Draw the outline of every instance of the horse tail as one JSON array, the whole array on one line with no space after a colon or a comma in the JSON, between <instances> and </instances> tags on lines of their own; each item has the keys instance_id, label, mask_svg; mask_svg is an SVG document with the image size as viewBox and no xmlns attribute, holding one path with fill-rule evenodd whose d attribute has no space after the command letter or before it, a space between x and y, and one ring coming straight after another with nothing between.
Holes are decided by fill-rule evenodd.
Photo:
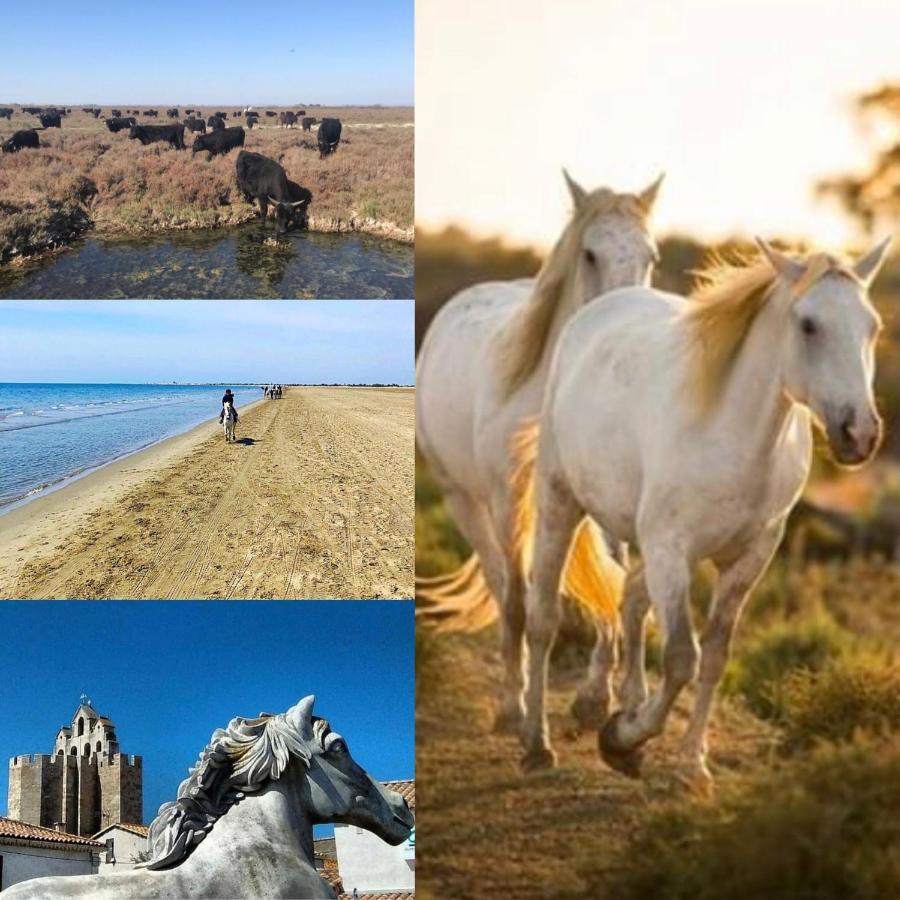
<instances>
[{"instance_id":1,"label":"horse tail","mask_svg":"<svg viewBox=\"0 0 900 900\"><path fill-rule=\"evenodd\" d=\"M586 517L579 523L570 545L560 585L562 593L593 616L609 622L615 622L624 584L624 572L611 556L602 532L593 521ZM525 423L514 435L512 448L515 465L511 482L514 500L513 552L523 579L528 580L532 569L537 512L536 503L535 476L538 450L539 426L535 418Z\"/></svg>"},{"instance_id":2,"label":"horse tail","mask_svg":"<svg viewBox=\"0 0 900 900\"><path fill-rule=\"evenodd\" d=\"M465 632L470 633L484 629L493 623L498 617L497 605L487 584L478 555L473 552L464 563L451 573L429 578L417 576L415 581L417 602L416 617L418 622L424 624L437 633Z\"/></svg>"}]
</instances>

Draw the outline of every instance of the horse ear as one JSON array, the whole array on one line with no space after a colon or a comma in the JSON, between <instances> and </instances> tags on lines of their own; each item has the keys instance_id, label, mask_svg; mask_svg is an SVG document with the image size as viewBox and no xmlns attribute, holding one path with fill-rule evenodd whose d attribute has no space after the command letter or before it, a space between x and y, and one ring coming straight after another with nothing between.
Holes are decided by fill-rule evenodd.
<instances>
[{"instance_id":1,"label":"horse ear","mask_svg":"<svg viewBox=\"0 0 900 900\"><path fill-rule=\"evenodd\" d=\"M577 211L581 208L587 198L587 193L569 174L567 170L563 168L562 172L574 204Z\"/></svg>"},{"instance_id":2,"label":"horse ear","mask_svg":"<svg viewBox=\"0 0 900 900\"><path fill-rule=\"evenodd\" d=\"M665 177L665 173L662 171L655 181L638 194L638 201L646 215L651 212L655 204L660 187Z\"/></svg>"},{"instance_id":3,"label":"horse ear","mask_svg":"<svg viewBox=\"0 0 900 900\"><path fill-rule=\"evenodd\" d=\"M315 701L315 695L309 695L302 699L293 707L288 711L287 716L301 734L306 737L312 735L312 714Z\"/></svg>"},{"instance_id":4,"label":"horse ear","mask_svg":"<svg viewBox=\"0 0 900 900\"><path fill-rule=\"evenodd\" d=\"M892 235L888 235L854 265L854 272L864 284L871 284L885 260L892 241Z\"/></svg>"},{"instance_id":5,"label":"horse ear","mask_svg":"<svg viewBox=\"0 0 900 900\"><path fill-rule=\"evenodd\" d=\"M791 281L799 279L805 270L804 266L774 248L762 238L757 236L755 241L763 254L776 273Z\"/></svg>"}]
</instances>

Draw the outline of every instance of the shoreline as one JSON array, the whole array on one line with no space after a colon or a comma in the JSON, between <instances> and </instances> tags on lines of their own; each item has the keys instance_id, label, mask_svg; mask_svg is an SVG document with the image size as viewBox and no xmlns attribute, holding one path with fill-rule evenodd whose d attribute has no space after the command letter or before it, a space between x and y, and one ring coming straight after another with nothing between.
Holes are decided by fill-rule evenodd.
<instances>
[{"instance_id":1,"label":"shoreline","mask_svg":"<svg viewBox=\"0 0 900 900\"><path fill-rule=\"evenodd\" d=\"M236 443L224 444L218 422L206 422L107 464L0 516L0 596L7 599L193 599L410 598L413 590L413 391L408 389L294 387L278 402L253 401L243 407Z\"/></svg>"},{"instance_id":2,"label":"shoreline","mask_svg":"<svg viewBox=\"0 0 900 900\"><path fill-rule=\"evenodd\" d=\"M109 468L128 462L133 462L142 454L151 455L151 451L162 450L163 446L170 442L186 441L193 434L209 427L209 421L204 421L176 433L162 437L101 463L87 467L76 473L65 476L53 483L30 493L16 500L0 505L0 532L8 522L10 517L17 512L27 509L38 502L103 473ZM246 403L241 412L248 411L263 402L265 397ZM2 537L0 537L0 552L2 552Z\"/></svg>"}]
</instances>

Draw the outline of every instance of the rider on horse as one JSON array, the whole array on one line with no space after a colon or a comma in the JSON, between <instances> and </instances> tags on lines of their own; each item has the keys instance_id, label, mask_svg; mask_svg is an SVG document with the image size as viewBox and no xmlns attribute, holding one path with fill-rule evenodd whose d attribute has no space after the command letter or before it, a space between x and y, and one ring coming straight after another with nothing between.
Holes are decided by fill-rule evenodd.
<instances>
[{"instance_id":1,"label":"rider on horse","mask_svg":"<svg viewBox=\"0 0 900 900\"><path fill-rule=\"evenodd\" d=\"M235 424L240 420L234 403L234 396L230 388L227 388L222 398L222 409L220 413L220 425L224 419L225 407L226 402L231 404L234 414Z\"/></svg>"}]
</instances>

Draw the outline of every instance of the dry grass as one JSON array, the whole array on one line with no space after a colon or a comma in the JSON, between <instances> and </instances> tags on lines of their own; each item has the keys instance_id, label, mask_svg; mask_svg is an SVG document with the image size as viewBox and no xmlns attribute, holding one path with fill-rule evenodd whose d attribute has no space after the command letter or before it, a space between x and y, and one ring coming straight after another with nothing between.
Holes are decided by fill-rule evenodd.
<instances>
[{"instance_id":1,"label":"dry grass","mask_svg":"<svg viewBox=\"0 0 900 900\"><path fill-rule=\"evenodd\" d=\"M143 146L123 132L111 134L101 120L74 109L60 128L40 131L42 147L0 157L0 261L63 245L85 227L84 214L97 230L109 234L131 234L189 228L224 227L250 221L256 210L238 193L234 170L236 152L208 160L206 153L179 152L161 144ZM364 231L404 240L412 240L413 202L413 110L392 108L338 109L309 108L310 116L338 115L344 124L341 147L334 155L320 161L314 134L267 124L276 120L262 118L263 126L247 131L245 147L280 161L290 178L313 192L309 228L322 231ZM11 123L0 119L0 140L19 128L34 127L36 119L17 111ZM60 223L56 229L46 227L54 212ZM228 124L244 124L243 119L229 117ZM203 108L204 117L216 110Z\"/></svg>"}]
</instances>

